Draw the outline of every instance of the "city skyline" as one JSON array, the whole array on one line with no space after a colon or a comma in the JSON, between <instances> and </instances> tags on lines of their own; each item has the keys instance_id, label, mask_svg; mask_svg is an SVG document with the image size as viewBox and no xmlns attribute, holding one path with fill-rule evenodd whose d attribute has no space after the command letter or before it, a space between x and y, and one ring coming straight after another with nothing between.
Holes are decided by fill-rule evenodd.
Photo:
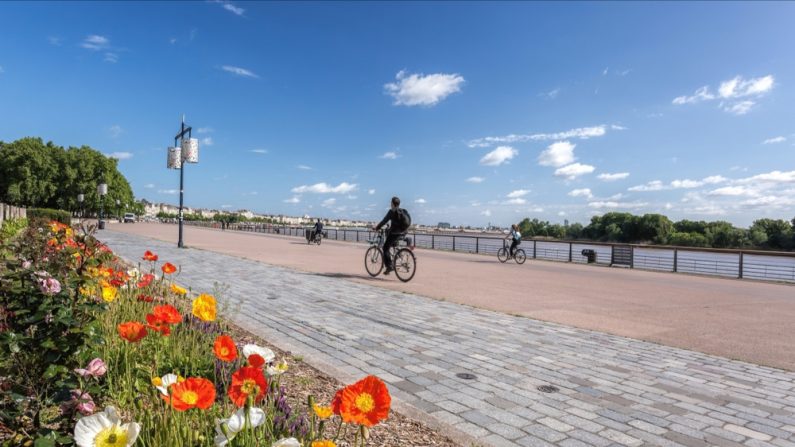
<instances>
[{"instance_id":1,"label":"city skyline","mask_svg":"<svg viewBox=\"0 0 795 447\"><path fill-rule=\"evenodd\" d=\"M795 130L788 121L795 67L786 50L795 33L789 24L795 5L787 3L649 4L569 3L241 3L219 1L186 3L4 3L0 7L0 141L36 136L63 145L89 145L120 160L119 169L129 180L137 198L155 202L178 202L179 173L165 169L166 147L172 144L183 112L201 143L199 163L185 168L185 204L195 208L246 209L261 213L379 221L393 195L399 195L417 223L483 226L490 222L501 227L524 218L587 223L592 215L613 211L665 214L672 219L727 220L743 227L762 217L791 219L795 214Z\"/></svg>"}]
</instances>

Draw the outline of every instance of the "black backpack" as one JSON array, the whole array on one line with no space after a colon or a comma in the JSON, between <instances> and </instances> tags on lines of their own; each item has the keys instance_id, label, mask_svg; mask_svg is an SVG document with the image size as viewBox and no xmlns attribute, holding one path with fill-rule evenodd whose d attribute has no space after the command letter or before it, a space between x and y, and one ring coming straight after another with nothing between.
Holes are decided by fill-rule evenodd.
<instances>
[{"instance_id":1,"label":"black backpack","mask_svg":"<svg viewBox=\"0 0 795 447\"><path fill-rule=\"evenodd\" d=\"M397 230L401 232L405 232L410 228L411 224L411 217L408 211L399 207L396 212L397 214L397 223L398 227Z\"/></svg>"}]
</instances>

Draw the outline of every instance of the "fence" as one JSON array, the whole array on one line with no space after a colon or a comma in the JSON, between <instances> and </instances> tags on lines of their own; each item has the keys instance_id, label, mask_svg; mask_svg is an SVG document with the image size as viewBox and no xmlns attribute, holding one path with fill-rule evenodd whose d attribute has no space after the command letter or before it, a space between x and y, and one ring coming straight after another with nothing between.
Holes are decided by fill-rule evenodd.
<instances>
[{"instance_id":1,"label":"fence","mask_svg":"<svg viewBox=\"0 0 795 447\"><path fill-rule=\"evenodd\" d=\"M25 218L26 216L26 209L0 203L0 227L6 219Z\"/></svg>"},{"instance_id":2,"label":"fence","mask_svg":"<svg viewBox=\"0 0 795 447\"><path fill-rule=\"evenodd\" d=\"M528 258L560 262L587 263L588 259L582 250L592 250L596 253L595 263L601 265L637 269L697 274L745 279L791 282L795 284L795 253L751 250L714 249L689 247L659 246L573 241L526 239L522 245ZM495 255L505 242L501 237L434 233L410 233L416 247L428 249ZM278 234L305 238L306 227L265 224L239 223L228 226L230 230L260 233ZM369 230L328 228L326 232L329 239L353 242L366 242L376 234ZM189 222L184 224L221 229L220 223L212 222Z\"/></svg>"}]
</instances>

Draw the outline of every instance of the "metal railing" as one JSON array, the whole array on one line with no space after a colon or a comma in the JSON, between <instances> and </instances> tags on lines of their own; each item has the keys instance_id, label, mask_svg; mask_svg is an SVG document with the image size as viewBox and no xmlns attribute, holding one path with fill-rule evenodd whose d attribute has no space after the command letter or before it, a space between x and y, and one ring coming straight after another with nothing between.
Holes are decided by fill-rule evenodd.
<instances>
[{"instance_id":1,"label":"metal railing","mask_svg":"<svg viewBox=\"0 0 795 447\"><path fill-rule=\"evenodd\" d=\"M593 250L596 254L596 264L637 269L772 281L795 282L795 253L752 250L718 249L672 246L659 246L581 241L570 241L539 239L524 239L522 245L529 258L561 262L586 263L588 258L582 254L582 250ZM503 238L499 237L440 233L427 233L415 232L409 234L418 248L493 255L503 246ZM237 223L229 225L228 230L291 236L304 238L308 227L266 224ZM363 243L375 236L372 231L361 229L349 229L329 228L324 230L328 238L333 240ZM186 222L187 225L221 229L221 224L214 222Z\"/></svg>"}]
</instances>

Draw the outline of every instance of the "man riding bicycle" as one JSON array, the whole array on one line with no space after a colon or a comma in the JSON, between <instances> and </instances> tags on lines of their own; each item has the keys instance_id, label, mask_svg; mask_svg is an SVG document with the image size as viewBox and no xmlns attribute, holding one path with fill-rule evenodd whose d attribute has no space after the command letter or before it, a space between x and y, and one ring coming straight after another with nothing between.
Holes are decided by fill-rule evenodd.
<instances>
[{"instance_id":1,"label":"man riding bicycle","mask_svg":"<svg viewBox=\"0 0 795 447\"><path fill-rule=\"evenodd\" d=\"M519 228L517 224L512 224L510 233L506 237L505 239L512 239L512 243L510 247L510 257L513 258L515 253L516 248L521 242L521 233L519 232Z\"/></svg>"},{"instance_id":2,"label":"man riding bicycle","mask_svg":"<svg viewBox=\"0 0 795 447\"><path fill-rule=\"evenodd\" d=\"M314 226L312 236L312 240L315 240L318 236L322 237L323 223L322 223L320 218L318 218Z\"/></svg>"},{"instance_id":3,"label":"man riding bicycle","mask_svg":"<svg viewBox=\"0 0 795 447\"><path fill-rule=\"evenodd\" d=\"M406 234L411 224L411 218L408 212L404 209L400 208L400 199L397 197L392 197L390 209L386 214L380 223L373 228L376 232L388 222L390 222L389 232L384 243L383 250L384 264L385 266L384 275L388 275L393 269L392 261L389 248L397 244Z\"/></svg>"}]
</instances>

